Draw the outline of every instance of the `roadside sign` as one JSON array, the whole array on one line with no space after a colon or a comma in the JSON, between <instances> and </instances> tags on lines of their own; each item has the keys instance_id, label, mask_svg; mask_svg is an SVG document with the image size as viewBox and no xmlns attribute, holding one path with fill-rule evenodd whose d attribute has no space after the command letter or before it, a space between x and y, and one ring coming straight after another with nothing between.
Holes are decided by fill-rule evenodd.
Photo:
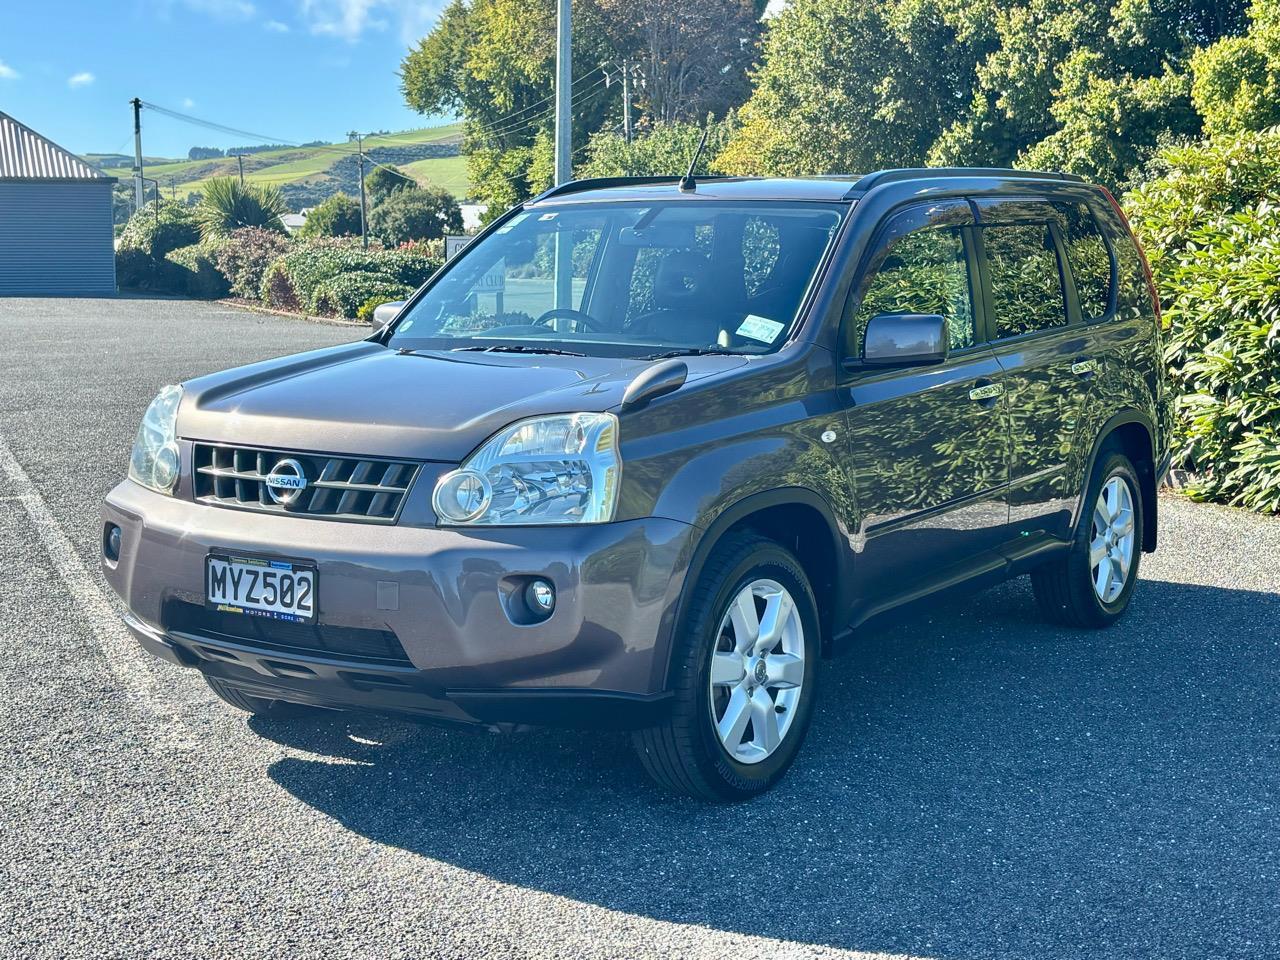
<instances>
[{"instance_id":1,"label":"roadside sign","mask_svg":"<svg viewBox=\"0 0 1280 960\"><path fill-rule=\"evenodd\" d=\"M445 251L446 261L453 259L470 241L473 237L460 235L445 235Z\"/></svg>"}]
</instances>

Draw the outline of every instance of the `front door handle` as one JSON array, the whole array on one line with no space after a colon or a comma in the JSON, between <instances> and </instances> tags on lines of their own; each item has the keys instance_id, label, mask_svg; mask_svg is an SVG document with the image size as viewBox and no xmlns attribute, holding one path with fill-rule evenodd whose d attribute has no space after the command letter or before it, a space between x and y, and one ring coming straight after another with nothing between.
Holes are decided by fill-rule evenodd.
<instances>
[{"instance_id":1,"label":"front door handle","mask_svg":"<svg viewBox=\"0 0 1280 960\"><path fill-rule=\"evenodd\" d=\"M1095 359L1083 359L1072 363L1071 368L1071 372L1086 379L1091 379L1096 374L1098 367L1098 361Z\"/></svg>"},{"instance_id":2,"label":"front door handle","mask_svg":"<svg viewBox=\"0 0 1280 960\"><path fill-rule=\"evenodd\" d=\"M970 390L968 395L970 400L980 402L987 406L993 406L998 399L1005 392L1002 384L993 382L981 383Z\"/></svg>"}]
</instances>

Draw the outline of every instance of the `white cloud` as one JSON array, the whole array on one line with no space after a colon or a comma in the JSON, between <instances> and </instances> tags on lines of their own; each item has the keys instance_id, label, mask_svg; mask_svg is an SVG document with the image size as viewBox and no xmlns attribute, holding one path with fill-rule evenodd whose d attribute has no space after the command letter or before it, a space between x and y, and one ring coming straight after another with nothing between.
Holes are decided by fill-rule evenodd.
<instances>
[{"instance_id":1,"label":"white cloud","mask_svg":"<svg viewBox=\"0 0 1280 960\"><path fill-rule=\"evenodd\" d=\"M428 31L438 16L443 2L423 2L419 0L299 0L300 12L312 33L337 37L354 43L368 30L386 30L393 21L397 24L401 39L405 42L415 41Z\"/></svg>"},{"instance_id":2,"label":"white cloud","mask_svg":"<svg viewBox=\"0 0 1280 960\"><path fill-rule=\"evenodd\" d=\"M288 33L290 29L286 23L276 20L266 20L263 25L264 29L270 32L281 33Z\"/></svg>"},{"instance_id":3,"label":"white cloud","mask_svg":"<svg viewBox=\"0 0 1280 960\"><path fill-rule=\"evenodd\" d=\"M0 60L0 79L13 80L19 79L21 75L17 71L2 60Z\"/></svg>"},{"instance_id":4,"label":"white cloud","mask_svg":"<svg viewBox=\"0 0 1280 960\"><path fill-rule=\"evenodd\" d=\"M67 81L68 86L74 89L91 85L95 81L96 77L93 73L87 71L83 71L70 76Z\"/></svg>"}]
</instances>

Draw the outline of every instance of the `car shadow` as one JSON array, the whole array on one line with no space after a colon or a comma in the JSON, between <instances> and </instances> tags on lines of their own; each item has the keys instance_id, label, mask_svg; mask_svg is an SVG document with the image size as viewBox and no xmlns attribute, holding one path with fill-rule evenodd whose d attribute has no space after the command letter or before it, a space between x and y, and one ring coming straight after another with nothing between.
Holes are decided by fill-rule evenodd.
<instances>
[{"instance_id":1,"label":"car shadow","mask_svg":"<svg viewBox=\"0 0 1280 960\"><path fill-rule=\"evenodd\" d=\"M358 834L499 880L638 915L826 946L928 956L1261 956L1280 933L1277 799L1280 793L1277 629L1280 595L1145 580L1123 625L1101 632L1062 630L1041 622L1024 578L967 599L949 601L869 635L853 655L824 665L822 698L801 760L775 791L750 803L718 808L667 796L649 785L622 735L552 732L504 737L476 731L427 729L396 721L336 714L286 721L252 720L256 732L310 753L276 762L268 772L277 784Z\"/></svg>"}]
</instances>

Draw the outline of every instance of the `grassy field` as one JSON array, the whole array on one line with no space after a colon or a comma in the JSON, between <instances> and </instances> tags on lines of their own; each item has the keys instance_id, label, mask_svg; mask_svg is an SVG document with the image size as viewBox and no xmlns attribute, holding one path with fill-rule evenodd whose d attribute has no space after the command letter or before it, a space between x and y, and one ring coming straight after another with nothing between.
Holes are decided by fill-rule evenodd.
<instances>
[{"instance_id":1,"label":"grassy field","mask_svg":"<svg viewBox=\"0 0 1280 960\"><path fill-rule=\"evenodd\" d=\"M460 144L462 124L456 123L365 138L365 150L382 163L392 162L421 182L443 187L462 200L470 191L463 158L460 154L403 160L379 155L379 151L403 151L411 156L413 151L424 148L446 151ZM336 164L346 161L355 154L354 144L339 143L305 147L292 147L249 154L244 157L245 179L254 182L313 187L318 194L326 194L345 187L333 169ZM235 157L208 160L144 159L145 175L159 181L166 195L173 191L180 198L202 190L205 182L214 177L239 174ZM105 159L117 165L103 166L108 174L124 178L132 176L131 164L117 156Z\"/></svg>"}]
</instances>

